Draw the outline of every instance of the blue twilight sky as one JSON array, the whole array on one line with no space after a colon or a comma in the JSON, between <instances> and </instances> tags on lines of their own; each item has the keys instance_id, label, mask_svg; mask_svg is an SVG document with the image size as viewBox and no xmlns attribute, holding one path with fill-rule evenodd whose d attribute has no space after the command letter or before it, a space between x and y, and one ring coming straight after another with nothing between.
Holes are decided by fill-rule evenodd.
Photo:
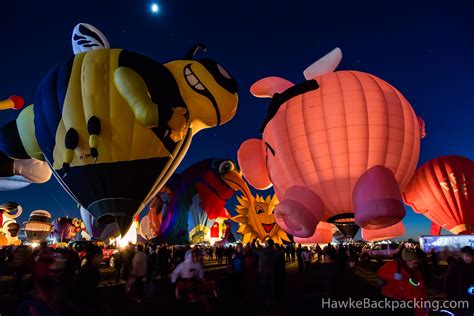
<instances>
[{"instance_id":1,"label":"blue twilight sky","mask_svg":"<svg viewBox=\"0 0 474 316\"><path fill-rule=\"evenodd\" d=\"M162 62L178 59L194 43L203 41L209 48L207 55L223 64L239 82L239 107L236 117L227 125L198 134L179 170L207 157L236 158L236 152L242 140L259 135L258 131L269 102L255 99L248 92L250 85L262 76L279 75L295 82L303 80L302 71L315 60L338 45L343 51L344 57L340 69L353 69L372 73L388 81L400 90L427 124L427 138L422 141L420 164L440 155L456 154L474 158L473 134L474 102L472 75L474 71L474 2L470 1L314 1L266 1L223 1L159 0L160 13L152 14L150 10L152 2L138 0L24 1L0 1L0 42L0 99L12 94L22 95L28 102L32 102L37 84L52 66L63 61L72 54L70 39L73 27L79 22L87 22L101 29L114 47L124 48L142 53ZM0 192L0 201L14 200L22 204L28 213L35 209L47 209L57 216L79 216L76 204L53 178L47 185L33 185L20 191ZM404 221L407 227L406 238L429 233L429 221L407 208L407 215ZM0 124L16 117L17 112L0 112ZM231 199L227 208L232 209L235 201ZM26 220L26 213L20 220Z\"/></svg>"}]
</instances>

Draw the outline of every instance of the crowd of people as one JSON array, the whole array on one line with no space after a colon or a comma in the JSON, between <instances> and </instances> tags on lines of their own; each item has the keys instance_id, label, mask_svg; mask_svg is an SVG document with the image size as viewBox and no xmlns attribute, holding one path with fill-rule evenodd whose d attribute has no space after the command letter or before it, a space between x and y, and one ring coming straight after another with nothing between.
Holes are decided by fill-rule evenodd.
<instances>
[{"instance_id":1,"label":"crowd of people","mask_svg":"<svg viewBox=\"0 0 474 316\"><path fill-rule=\"evenodd\" d=\"M174 284L177 299L187 303L198 303L197 293L205 295L208 303L217 298L218 294L215 283L204 279L203 264L207 258L206 265L225 268L231 284L233 299L250 304L273 307L285 294L286 265L297 262L297 272L302 275L319 274L318 285L322 297L347 297L358 285L355 272L363 246L355 244L304 247L296 244L277 245L270 239L261 244L256 239L245 245L212 247L208 245L180 246L130 244L122 249L118 249L114 255L115 283L124 285L126 296L137 303L158 297L158 281ZM100 265L103 261L101 248L90 242L85 249L85 258L80 258L73 247L53 249L42 243L38 248L32 249L26 246L2 249L0 270L1 274L10 273L14 276L16 293L21 303L17 315L31 315L32 310L38 311L37 315L71 315L71 310L81 314L97 315L106 314L106 306L100 299L98 289L101 279ZM417 247L406 248L402 245L394 260L385 262L377 272L381 295L393 300L427 299L426 287L440 275L433 275L433 270L438 264L436 252L431 253L431 265L428 269L428 256ZM448 258L449 267L443 276L446 292L450 300L467 300L474 304L474 251L469 247L464 247L459 258ZM34 296L25 295L29 292L24 276L30 274ZM427 309L414 308L414 315L427 315ZM472 310L462 309L458 313L472 314Z\"/></svg>"}]
</instances>

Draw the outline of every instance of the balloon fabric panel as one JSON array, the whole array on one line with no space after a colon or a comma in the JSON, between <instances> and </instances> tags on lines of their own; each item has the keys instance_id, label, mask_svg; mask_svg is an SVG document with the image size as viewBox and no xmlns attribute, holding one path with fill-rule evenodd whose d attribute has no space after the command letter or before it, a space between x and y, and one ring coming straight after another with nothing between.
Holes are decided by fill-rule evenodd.
<instances>
[{"instance_id":1,"label":"balloon fabric panel","mask_svg":"<svg viewBox=\"0 0 474 316\"><path fill-rule=\"evenodd\" d=\"M462 233L466 233L474 231L474 162L467 158L459 156L442 156L427 162L418 169L404 193L404 200L409 205L418 213L423 214L435 224L440 226L456 234Z\"/></svg>"}]
</instances>

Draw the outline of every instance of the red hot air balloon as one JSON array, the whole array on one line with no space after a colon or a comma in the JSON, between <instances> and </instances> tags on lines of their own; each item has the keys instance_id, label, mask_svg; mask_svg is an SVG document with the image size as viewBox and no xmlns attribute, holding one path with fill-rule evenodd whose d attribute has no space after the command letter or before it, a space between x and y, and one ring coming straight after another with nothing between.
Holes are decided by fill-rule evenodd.
<instances>
[{"instance_id":1,"label":"red hot air balloon","mask_svg":"<svg viewBox=\"0 0 474 316\"><path fill-rule=\"evenodd\" d=\"M442 227L435 223L432 223L430 230L430 235L433 235L438 236L442 233L441 232Z\"/></svg>"},{"instance_id":2,"label":"red hot air balloon","mask_svg":"<svg viewBox=\"0 0 474 316\"><path fill-rule=\"evenodd\" d=\"M461 234L474 233L474 161L464 157L454 156L444 156L436 158L424 164L416 171L414 176L404 192L404 201L418 213L423 214L435 224L450 231L455 234Z\"/></svg>"},{"instance_id":3,"label":"red hot air balloon","mask_svg":"<svg viewBox=\"0 0 474 316\"><path fill-rule=\"evenodd\" d=\"M265 189L273 185L280 203L275 212L277 223L286 231L295 236L304 238L312 236L319 221L335 222L341 218L351 217L360 226L367 229L377 229L387 227L400 221L405 215L401 192L411 179L419 160L420 140L424 135L424 123L417 116L405 97L394 87L385 81L371 74L357 71L334 71L342 57L341 51L336 49L309 67L304 73L306 80L296 85L285 79L277 77L267 77L252 84L251 92L254 96L271 98L268 114L262 127L263 139L248 139L240 147L238 153L239 164L248 182L257 189Z\"/></svg>"},{"instance_id":4,"label":"red hot air balloon","mask_svg":"<svg viewBox=\"0 0 474 316\"><path fill-rule=\"evenodd\" d=\"M367 241L372 242L391 239L397 237L402 236L405 232L405 228L402 221L401 221L393 225L385 228L374 230L372 230L362 229L362 238Z\"/></svg>"}]
</instances>

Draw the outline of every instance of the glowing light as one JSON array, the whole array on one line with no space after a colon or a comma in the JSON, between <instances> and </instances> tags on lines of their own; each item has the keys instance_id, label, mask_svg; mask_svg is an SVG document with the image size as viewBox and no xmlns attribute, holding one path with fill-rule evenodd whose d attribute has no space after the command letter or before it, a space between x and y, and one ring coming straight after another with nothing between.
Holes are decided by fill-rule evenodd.
<instances>
[{"instance_id":1,"label":"glowing light","mask_svg":"<svg viewBox=\"0 0 474 316\"><path fill-rule=\"evenodd\" d=\"M409 280L409 281L412 285L416 287L420 285L420 282L414 283L411 277Z\"/></svg>"},{"instance_id":2,"label":"glowing light","mask_svg":"<svg viewBox=\"0 0 474 316\"><path fill-rule=\"evenodd\" d=\"M35 242L33 243L31 243L31 247L34 248L38 247L39 245L39 243Z\"/></svg>"},{"instance_id":3,"label":"glowing light","mask_svg":"<svg viewBox=\"0 0 474 316\"><path fill-rule=\"evenodd\" d=\"M468 294L472 296L474 295L474 286L470 286L468 289Z\"/></svg>"},{"instance_id":4,"label":"glowing light","mask_svg":"<svg viewBox=\"0 0 474 316\"><path fill-rule=\"evenodd\" d=\"M133 223L127 233L122 237L120 236L116 238L116 242L120 248L125 248L128 244L130 241L132 244L136 244L137 242L137 227L136 223Z\"/></svg>"},{"instance_id":5,"label":"glowing light","mask_svg":"<svg viewBox=\"0 0 474 316\"><path fill-rule=\"evenodd\" d=\"M150 9L151 7L151 12L153 13L157 13L159 12L159 8L158 4L154 3L152 3Z\"/></svg>"}]
</instances>

